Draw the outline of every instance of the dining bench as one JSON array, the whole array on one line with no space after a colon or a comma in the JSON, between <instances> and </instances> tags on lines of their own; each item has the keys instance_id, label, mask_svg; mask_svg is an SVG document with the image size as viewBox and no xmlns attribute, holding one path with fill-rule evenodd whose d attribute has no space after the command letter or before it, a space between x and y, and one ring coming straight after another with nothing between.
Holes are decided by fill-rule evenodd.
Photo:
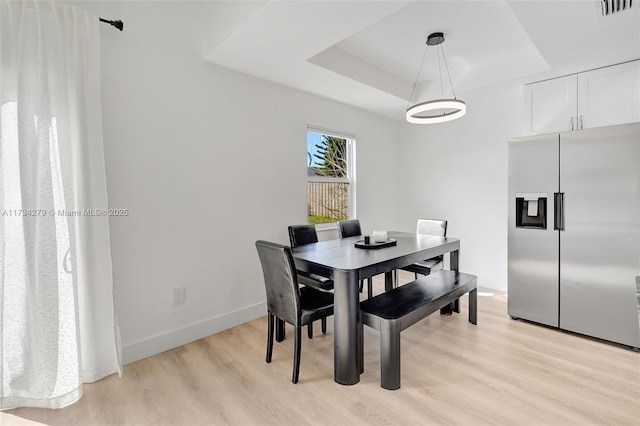
<instances>
[{"instance_id":1,"label":"dining bench","mask_svg":"<svg viewBox=\"0 0 640 426\"><path fill-rule=\"evenodd\" d=\"M400 332L431 314L452 303L464 294L469 293L469 321L473 324L477 324L477 277L473 275L450 270L442 270L435 273L421 277L411 282L364 301L360 305L362 323L375 329L380 332L381 374L381 387L391 390L400 389Z\"/></svg>"}]
</instances>

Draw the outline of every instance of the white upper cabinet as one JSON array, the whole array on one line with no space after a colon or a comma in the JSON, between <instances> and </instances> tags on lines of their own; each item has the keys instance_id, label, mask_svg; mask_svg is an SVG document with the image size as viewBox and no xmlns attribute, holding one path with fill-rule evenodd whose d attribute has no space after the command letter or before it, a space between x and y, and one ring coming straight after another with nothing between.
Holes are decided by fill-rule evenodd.
<instances>
[{"instance_id":1,"label":"white upper cabinet","mask_svg":"<svg viewBox=\"0 0 640 426\"><path fill-rule=\"evenodd\" d=\"M588 128L635 122L640 121L640 60L615 66L600 69L578 74L578 118L580 122L580 128Z\"/></svg>"},{"instance_id":2,"label":"white upper cabinet","mask_svg":"<svg viewBox=\"0 0 640 426\"><path fill-rule=\"evenodd\" d=\"M524 133L528 135L567 131L621 124L640 121L640 60L526 85L525 90L524 120L525 126Z\"/></svg>"},{"instance_id":3,"label":"white upper cabinet","mask_svg":"<svg viewBox=\"0 0 640 426\"><path fill-rule=\"evenodd\" d=\"M525 85L525 134L540 134L572 130L575 126L577 102L577 75L571 75L564 77Z\"/></svg>"}]
</instances>

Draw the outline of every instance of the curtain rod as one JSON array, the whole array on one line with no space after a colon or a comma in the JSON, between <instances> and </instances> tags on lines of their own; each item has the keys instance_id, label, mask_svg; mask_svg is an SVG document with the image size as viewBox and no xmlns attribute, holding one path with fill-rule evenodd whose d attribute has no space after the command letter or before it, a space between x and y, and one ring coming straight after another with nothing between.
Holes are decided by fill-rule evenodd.
<instances>
[{"instance_id":1,"label":"curtain rod","mask_svg":"<svg viewBox=\"0 0 640 426\"><path fill-rule=\"evenodd\" d=\"M109 24L113 26L118 29L118 30L123 31L123 29L124 25L122 20L106 20L102 18L99 18L99 21L102 22Z\"/></svg>"}]
</instances>

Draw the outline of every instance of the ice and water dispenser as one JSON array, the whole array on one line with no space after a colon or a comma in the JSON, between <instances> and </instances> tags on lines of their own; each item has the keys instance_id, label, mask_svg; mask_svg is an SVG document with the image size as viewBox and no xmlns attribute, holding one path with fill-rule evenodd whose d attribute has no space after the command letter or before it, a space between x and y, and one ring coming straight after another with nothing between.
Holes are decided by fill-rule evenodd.
<instances>
[{"instance_id":1,"label":"ice and water dispenser","mask_svg":"<svg viewBox=\"0 0 640 426\"><path fill-rule=\"evenodd\" d=\"M516 213L515 217L516 221L515 228L524 228L547 229L547 193L516 193Z\"/></svg>"}]
</instances>

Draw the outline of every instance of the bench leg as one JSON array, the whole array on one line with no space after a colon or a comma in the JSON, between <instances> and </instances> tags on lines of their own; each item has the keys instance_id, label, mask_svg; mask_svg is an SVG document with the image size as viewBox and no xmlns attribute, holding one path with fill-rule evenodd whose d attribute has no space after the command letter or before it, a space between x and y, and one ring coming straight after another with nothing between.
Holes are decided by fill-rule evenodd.
<instances>
[{"instance_id":1,"label":"bench leg","mask_svg":"<svg viewBox=\"0 0 640 426\"><path fill-rule=\"evenodd\" d=\"M453 304L449 304L440 309L440 314L443 315L452 315L453 309Z\"/></svg>"},{"instance_id":2,"label":"bench leg","mask_svg":"<svg viewBox=\"0 0 640 426\"><path fill-rule=\"evenodd\" d=\"M473 325L477 324L477 289L475 289L469 292L469 320Z\"/></svg>"},{"instance_id":3,"label":"bench leg","mask_svg":"<svg viewBox=\"0 0 640 426\"><path fill-rule=\"evenodd\" d=\"M396 321L381 321L380 338L381 368L381 387L390 390L395 390L400 388L400 323Z\"/></svg>"}]
</instances>

